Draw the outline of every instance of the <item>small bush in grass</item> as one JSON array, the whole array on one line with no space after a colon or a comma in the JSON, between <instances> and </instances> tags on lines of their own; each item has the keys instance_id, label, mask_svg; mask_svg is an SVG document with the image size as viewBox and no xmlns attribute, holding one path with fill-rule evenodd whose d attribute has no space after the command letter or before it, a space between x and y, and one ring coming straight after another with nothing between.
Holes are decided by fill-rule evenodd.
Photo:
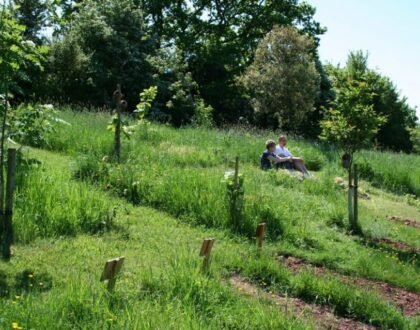
<instances>
[{"instance_id":1,"label":"small bush in grass","mask_svg":"<svg viewBox=\"0 0 420 330\"><path fill-rule=\"evenodd\" d=\"M226 172L224 177L224 181L226 185L226 195L229 211L229 222L231 226L234 231L240 231L243 226L243 216L244 194L244 190L243 186L244 184L244 180L243 175L238 173L237 178L235 178L235 173L231 172Z\"/></svg>"},{"instance_id":2,"label":"small bush in grass","mask_svg":"<svg viewBox=\"0 0 420 330\"><path fill-rule=\"evenodd\" d=\"M105 180L108 174L108 169L105 156L101 162L96 156L91 154L82 155L77 158L77 167L74 173L75 178L84 180L92 182L99 182Z\"/></svg>"}]
</instances>

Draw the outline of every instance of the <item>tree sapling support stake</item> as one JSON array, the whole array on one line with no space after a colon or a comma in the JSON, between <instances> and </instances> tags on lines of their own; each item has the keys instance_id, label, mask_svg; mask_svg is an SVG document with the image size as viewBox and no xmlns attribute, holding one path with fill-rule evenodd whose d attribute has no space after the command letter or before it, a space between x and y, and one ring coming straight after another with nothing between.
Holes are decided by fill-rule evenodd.
<instances>
[{"instance_id":1,"label":"tree sapling support stake","mask_svg":"<svg viewBox=\"0 0 420 330\"><path fill-rule=\"evenodd\" d=\"M11 256L11 246L13 243L13 226L12 222L13 216L13 198L15 182L16 156L17 151L13 148L8 148L7 173L6 194L5 213L4 211L3 227L3 249L2 247L3 254L3 258L8 260Z\"/></svg>"},{"instance_id":2,"label":"tree sapling support stake","mask_svg":"<svg viewBox=\"0 0 420 330\"><path fill-rule=\"evenodd\" d=\"M266 227L266 223L262 223L258 225L256 231L256 239L258 251L260 253L262 249L264 237Z\"/></svg>"},{"instance_id":3,"label":"tree sapling support stake","mask_svg":"<svg viewBox=\"0 0 420 330\"><path fill-rule=\"evenodd\" d=\"M203 241L199 256L202 257L204 257L203 261L202 270L205 273L207 273L209 269L211 258L211 254L212 248L214 244L215 240L214 238L208 238L210 239L206 239Z\"/></svg>"},{"instance_id":4,"label":"tree sapling support stake","mask_svg":"<svg viewBox=\"0 0 420 330\"><path fill-rule=\"evenodd\" d=\"M353 200L354 205L353 224L353 230L357 230L359 229L358 216L358 169L356 163L354 166L354 202Z\"/></svg>"},{"instance_id":5,"label":"tree sapling support stake","mask_svg":"<svg viewBox=\"0 0 420 330\"><path fill-rule=\"evenodd\" d=\"M235 163L234 181L235 188L238 188L239 182L239 156L236 156Z\"/></svg>"},{"instance_id":6,"label":"tree sapling support stake","mask_svg":"<svg viewBox=\"0 0 420 330\"><path fill-rule=\"evenodd\" d=\"M114 152L118 163L120 162L121 154L121 110L122 94L120 85L118 83L117 88L114 92L114 100L116 107L116 120L115 127L114 146Z\"/></svg>"},{"instance_id":7,"label":"tree sapling support stake","mask_svg":"<svg viewBox=\"0 0 420 330\"><path fill-rule=\"evenodd\" d=\"M351 165L348 170L348 176L349 174L348 181L348 210L349 222L350 228L354 229L353 228L354 217L353 210L353 187L352 172Z\"/></svg>"}]
</instances>

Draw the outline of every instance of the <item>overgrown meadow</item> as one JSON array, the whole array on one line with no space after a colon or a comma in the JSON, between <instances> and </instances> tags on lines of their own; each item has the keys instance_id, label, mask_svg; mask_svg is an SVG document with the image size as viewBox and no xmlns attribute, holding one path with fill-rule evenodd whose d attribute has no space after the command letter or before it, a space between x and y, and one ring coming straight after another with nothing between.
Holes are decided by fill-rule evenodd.
<instances>
[{"instance_id":1,"label":"overgrown meadow","mask_svg":"<svg viewBox=\"0 0 420 330\"><path fill-rule=\"evenodd\" d=\"M366 151L357 156L362 178L361 191L366 198L360 201L360 222L364 234L355 235L349 230L347 219L346 189L339 183L346 180L346 172L339 166L340 152L323 145L291 138L288 146L293 153L304 157L313 178L303 180L300 176L282 170L264 172L259 169L259 158L267 138L277 139L276 132L259 132L243 127L222 129L190 128L175 129L165 125L141 124L130 139L122 142L123 158L119 165L111 159L113 136L106 128L110 118L109 114L65 111L58 114L62 120L46 137L43 150L22 147L16 195L15 230L15 256L9 264L0 264L0 328L8 328L14 321L26 329L100 328L107 329L186 328L237 328L244 329L311 328L316 326L312 317L280 310L270 301L245 296L227 284L231 274L239 274L262 290L298 297L307 302L328 306L337 314L382 328L397 329L417 328L419 319L405 316L398 307L384 300L377 292L356 287L333 276L319 276L308 270L296 275L277 261L278 255L295 256L338 273L380 281L414 292L420 292L418 250L420 246L418 229L389 221L390 216L419 220L420 156ZM232 226L227 174L233 170L236 155L240 158L239 170L243 184L243 200L238 227ZM98 280L105 259L123 254L127 261L112 297ZM198 252L203 237L217 237L210 274L201 274ZM255 227L262 222L267 223L267 242L261 256L254 252ZM383 244L383 240L399 241L415 248L407 251Z\"/></svg>"}]
</instances>

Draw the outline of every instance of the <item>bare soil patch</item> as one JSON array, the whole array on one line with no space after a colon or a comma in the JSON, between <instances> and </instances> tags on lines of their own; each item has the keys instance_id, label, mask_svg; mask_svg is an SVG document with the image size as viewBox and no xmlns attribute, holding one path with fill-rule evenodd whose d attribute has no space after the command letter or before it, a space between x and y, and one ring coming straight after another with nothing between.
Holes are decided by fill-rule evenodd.
<instances>
[{"instance_id":1,"label":"bare soil patch","mask_svg":"<svg viewBox=\"0 0 420 330\"><path fill-rule=\"evenodd\" d=\"M335 315L330 308L314 304L310 304L298 298L287 297L283 295L273 293L260 290L245 279L238 275L233 275L229 281L231 285L247 295L255 297L262 297L277 305L286 315L291 313L297 317L304 316L311 318L315 323L317 329L357 330L370 330L377 329L373 326L369 325L350 319Z\"/></svg>"},{"instance_id":2,"label":"bare soil patch","mask_svg":"<svg viewBox=\"0 0 420 330\"><path fill-rule=\"evenodd\" d=\"M394 222L400 223L405 225L408 226L416 228L420 228L420 221L417 221L413 219L404 219L400 217L396 216L390 216L392 217L388 217L388 219Z\"/></svg>"},{"instance_id":3,"label":"bare soil patch","mask_svg":"<svg viewBox=\"0 0 420 330\"><path fill-rule=\"evenodd\" d=\"M356 277L354 277L333 272L322 266L313 265L302 259L289 256L290 257L279 256L279 261L295 273L299 272L304 268L311 270L315 275L332 275L338 278L343 282L364 288L375 290L382 296L395 305L407 316L413 316L420 315L420 294L412 292L399 288L393 286L387 283Z\"/></svg>"},{"instance_id":4,"label":"bare soil patch","mask_svg":"<svg viewBox=\"0 0 420 330\"><path fill-rule=\"evenodd\" d=\"M371 242L378 244L383 244L388 246L394 249L399 250L405 252L413 253L417 254L420 253L420 248L415 247L408 244L404 242L387 238L376 238L371 240L373 241Z\"/></svg>"}]
</instances>

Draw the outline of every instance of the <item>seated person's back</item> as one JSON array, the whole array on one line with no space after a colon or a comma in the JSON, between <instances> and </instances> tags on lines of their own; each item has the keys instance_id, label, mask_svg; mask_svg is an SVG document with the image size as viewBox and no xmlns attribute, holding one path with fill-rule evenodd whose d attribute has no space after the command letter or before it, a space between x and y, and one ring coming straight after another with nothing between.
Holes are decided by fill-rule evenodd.
<instances>
[{"instance_id":1,"label":"seated person's back","mask_svg":"<svg viewBox=\"0 0 420 330\"><path fill-rule=\"evenodd\" d=\"M272 163L276 158L275 154L274 154L276 147L275 141L269 140L266 143L266 150L262 153L260 161L261 163L261 167L263 170L267 170L272 168Z\"/></svg>"}]
</instances>

